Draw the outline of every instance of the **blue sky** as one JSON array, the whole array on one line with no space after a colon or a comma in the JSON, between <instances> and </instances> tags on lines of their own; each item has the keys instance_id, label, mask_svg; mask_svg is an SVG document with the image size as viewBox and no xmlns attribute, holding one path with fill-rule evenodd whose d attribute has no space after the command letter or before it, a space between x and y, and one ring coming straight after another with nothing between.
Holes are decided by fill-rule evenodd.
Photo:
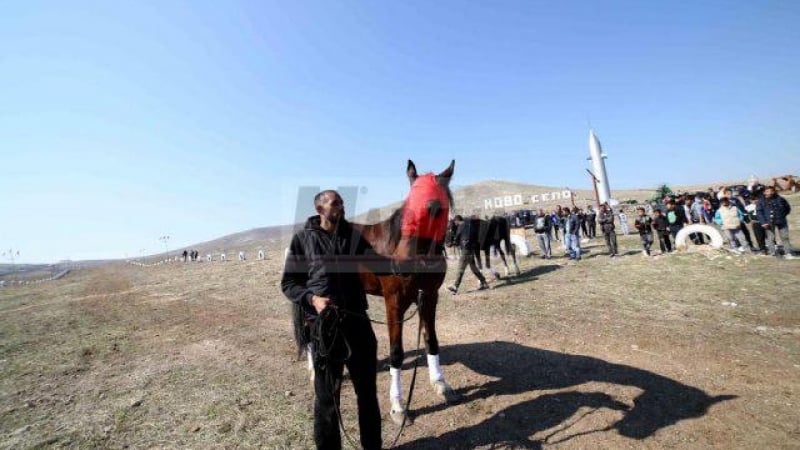
<instances>
[{"instance_id":1,"label":"blue sky","mask_svg":"<svg viewBox=\"0 0 800 450\"><path fill-rule=\"evenodd\" d=\"M695 183L798 172L800 131L800 2L628 2L448 1L358 2L216 2L54 2L20 1L4 4L0 22L0 248L20 250L21 260L31 262L131 256L163 250L157 238L169 233L172 248L255 227L293 222L299 185L357 185L369 188L358 200L357 210L397 201L406 193L405 163L411 157L421 171L440 170L456 158L456 185L491 179L588 189L588 120L595 129L609 157L607 164L612 189Z\"/></svg>"}]
</instances>

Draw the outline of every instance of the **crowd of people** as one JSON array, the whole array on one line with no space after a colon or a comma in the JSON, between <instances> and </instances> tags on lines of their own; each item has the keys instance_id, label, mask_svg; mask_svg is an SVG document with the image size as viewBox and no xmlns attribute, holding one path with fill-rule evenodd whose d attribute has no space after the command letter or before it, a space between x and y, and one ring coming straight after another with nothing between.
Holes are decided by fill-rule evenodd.
<instances>
[{"instance_id":1,"label":"crowd of people","mask_svg":"<svg viewBox=\"0 0 800 450\"><path fill-rule=\"evenodd\" d=\"M651 246L657 241L662 254L671 253L676 247L675 239L680 230L689 224L706 224L719 228L732 250L737 253L749 252L786 258L794 258L794 253L790 243L787 217L791 211L789 203L777 193L775 187L755 184L749 188L732 189L725 187L701 192L667 195L660 201L636 207L636 214L633 220L634 228L641 238L643 253L651 255ZM596 238L599 230L605 241L610 257L618 257L617 232L617 223L622 234L630 233L628 218L622 207L615 213L608 204L602 204L597 212L591 205L585 208L557 206L549 212L539 209L524 227L533 229L543 259L552 258L552 241L560 241L569 259L581 260L581 240ZM702 233L693 233L688 236L694 244L705 244L706 236Z\"/></svg>"}]
</instances>

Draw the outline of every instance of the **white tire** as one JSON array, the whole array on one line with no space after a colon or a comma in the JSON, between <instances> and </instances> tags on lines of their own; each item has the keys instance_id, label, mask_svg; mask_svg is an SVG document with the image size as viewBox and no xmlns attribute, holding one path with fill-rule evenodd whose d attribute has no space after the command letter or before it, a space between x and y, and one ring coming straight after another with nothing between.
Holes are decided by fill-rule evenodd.
<instances>
[{"instance_id":1,"label":"white tire","mask_svg":"<svg viewBox=\"0 0 800 450\"><path fill-rule=\"evenodd\" d=\"M716 228L709 225L701 224L692 224L682 228L677 234L675 238L675 247L679 249L684 249L688 246L686 242L690 234L697 233L702 233L709 237L711 241L710 246L715 249L719 249L722 248L724 242L721 234Z\"/></svg>"}]
</instances>

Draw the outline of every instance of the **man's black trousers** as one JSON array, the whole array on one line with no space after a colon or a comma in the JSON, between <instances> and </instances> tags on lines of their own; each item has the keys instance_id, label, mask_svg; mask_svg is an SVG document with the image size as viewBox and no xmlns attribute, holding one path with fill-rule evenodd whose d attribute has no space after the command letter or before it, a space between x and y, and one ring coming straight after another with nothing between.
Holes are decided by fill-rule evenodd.
<instances>
[{"instance_id":1,"label":"man's black trousers","mask_svg":"<svg viewBox=\"0 0 800 450\"><path fill-rule=\"evenodd\" d=\"M346 364L357 397L358 415L361 445L365 450L380 449L382 444L381 431L381 418L376 390L377 345L376 338L370 323L366 318L351 315L345 317L340 329L349 345L352 352L347 362L329 361L322 367L315 363L315 403L314 408L315 422L314 427L315 441L318 449L341 449L341 440L336 405L339 401L341 380L344 366Z\"/></svg>"}]
</instances>

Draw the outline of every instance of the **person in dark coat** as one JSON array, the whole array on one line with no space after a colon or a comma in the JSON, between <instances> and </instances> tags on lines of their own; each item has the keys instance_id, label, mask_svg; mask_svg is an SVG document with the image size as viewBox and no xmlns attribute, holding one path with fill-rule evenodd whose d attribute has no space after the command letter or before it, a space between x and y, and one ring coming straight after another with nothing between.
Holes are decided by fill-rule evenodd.
<instances>
[{"instance_id":1,"label":"person in dark coat","mask_svg":"<svg viewBox=\"0 0 800 450\"><path fill-rule=\"evenodd\" d=\"M637 216L635 219L634 224L640 236L644 250L644 253L648 256L650 256L650 249L653 243L652 232L652 219L645 213L645 209L642 207L637 207Z\"/></svg>"},{"instance_id":2,"label":"person in dark coat","mask_svg":"<svg viewBox=\"0 0 800 450\"><path fill-rule=\"evenodd\" d=\"M609 205L604 203L601 207L598 220L605 238L605 241L609 250L610 257L617 257L617 240L615 230L613 211L610 209Z\"/></svg>"},{"instance_id":3,"label":"person in dark coat","mask_svg":"<svg viewBox=\"0 0 800 450\"><path fill-rule=\"evenodd\" d=\"M314 436L317 447L321 449L341 449L341 441L337 405L339 400L343 366L347 366L357 398L361 447L365 449L380 449L382 444L381 429L381 417L376 391L377 341L367 315L368 304L364 288L358 274L358 266L365 265L377 274L393 274L400 267L390 259L378 255L364 238L344 218L344 202L335 190L319 192L313 201L318 215L308 218L304 228L293 236L287 257L281 283L282 293L305 313L306 321L316 324L324 315L336 313L337 335L344 339L332 340L324 355L316 345L314 352Z\"/></svg>"},{"instance_id":4,"label":"person in dark coat","mask_svg":"<svg viewBox=\"0 0 800 450\"><path fill-rule=\"evenodd\" d=\"M667 204L667 211L665 216L669 225L669 230L674 240L679 231L688 223L688 218L686 217L684 209L682 205L678 206L674 200L670 200Z\"/></svg>"},{"instance_id":5,"label":"person in dark coat","mask_svg":"<svg viewBox=\"0 0 800 450\"><path fill-rule=\"evenodd\" d=\"M597 213L590 204L587 208L586 217L586 222L588 226L588 238L596 238L596 225Z\"/></svg>"},{"instance_id":6,"label":"person in dark coat","mask_svg":"<svg viewBox=\"0 0 800 450\"><path fill-rule=\"evenodd\" d=\"M789 233L787 217L791 213L791 208L786 199L777 194L773 186L766 186L764 190L764 195L763 200L758 202L757 209L757 213L758 221L764 229L766 233L766 243L770 253L774 256L781 257L785 252L785 257L789 259L793 258L793 253L789 238ZM775 242L777 238L780 242Z\"/></svg>"},{"instance_id":7,"label":"person in dark coat","mask_svg":"<svg viewBox=\"0 0 800 450\"><path fill-rule=\"evenodd\" d=\"M653 214L653 221L652 226L658 236L660 248L662 254L667 253L672 251L672 245L670 235L669 224L666 218L662 213L660 209L654 209Z\"/></svg>"},{"instance_id":8,"label":"person in dark coat","mask_svg":"<svg viewBox=\"0 0 800 450\"><path fill-rule=\"evenodd\" d=\"M453 295L457 294L467 266L469 266L473 274L477 277L480 282L479 289L485 289L489 288L485 278L476 265L476 258L478 254L480 243L480 221L477 217L466 220L461 216L457 215L454 220L457 225L456 239L460 247L461 251L456 279L453 285L446 287Z\"/></svg>"}]
</instances>

